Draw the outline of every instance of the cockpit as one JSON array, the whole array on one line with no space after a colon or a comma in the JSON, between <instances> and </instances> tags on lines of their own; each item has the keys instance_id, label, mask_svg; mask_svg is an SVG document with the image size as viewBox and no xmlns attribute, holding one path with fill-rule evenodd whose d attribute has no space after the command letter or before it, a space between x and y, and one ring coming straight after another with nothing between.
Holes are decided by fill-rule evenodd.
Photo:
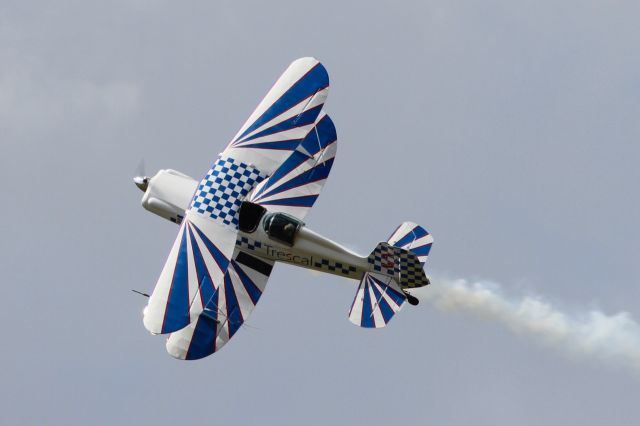
<instances>
[{"instance_id":1,"label":"cockpit","mask_svg":"<svg viewBox=\"0 0 640 426\"><path fill-rule=\"evenodd\" d=\"M242 232L251 233L255 232L261 223L266 234L272 239L286 245L290 246L294 245L296 235L304 223L300 220L292 216L285 213L268 213L264 207L257 204L245 201L242 204L239 211L239 228Z\"/></svg>"}]
</instances>

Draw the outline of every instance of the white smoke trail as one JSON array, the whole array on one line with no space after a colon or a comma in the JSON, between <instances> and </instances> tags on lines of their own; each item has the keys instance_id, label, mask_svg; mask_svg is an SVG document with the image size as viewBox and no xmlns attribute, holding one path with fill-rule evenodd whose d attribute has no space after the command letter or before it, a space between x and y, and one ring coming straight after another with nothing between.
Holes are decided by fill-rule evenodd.
<instances>
[{"instance_id":1,"label":"white smoke trail","mask_svg":"<svg viewBox=\"0 0 640 426\"><path fill-rule=\"evenodd\" d=\"M429 301L442 311L465 311L480 317L500 322L516 333L533 337L539 342L559 349L567 353L575 353L590 356L606 362L630 367L640 374L640 326L628 312L620 312L613 315L608 315L598 310L587 310L581 313L571 314L560 310L540 297L526 296L519 298L509 298L504 295L499 285L487 282L469 282L463 279L455 280L439 279L419 293L420 299Z\"/></svg>"}]
</instances>

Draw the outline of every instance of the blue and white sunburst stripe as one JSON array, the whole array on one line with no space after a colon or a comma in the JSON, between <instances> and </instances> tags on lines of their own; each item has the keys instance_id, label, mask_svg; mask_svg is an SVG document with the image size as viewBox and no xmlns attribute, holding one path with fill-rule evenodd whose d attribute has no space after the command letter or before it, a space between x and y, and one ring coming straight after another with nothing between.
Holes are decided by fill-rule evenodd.
<instances>
[{"instance_id":1,"label":"blue and white sunburst stripe","mask_svg":"<svg viewBox=\"0 0 640 426\"><path fill-rule=\"evenodd\" d=\"M250 201L263 205L269 210L288 213L300 219L304 218L317 199L330 172L334 162L337 151L337 136L335 127L329 116L323 112L318 117L317 122L298 147L270 177L257 185L255 189L249 197Z\"/></svg>"},{"instance_id":2,"label":"blue and white sunburst stripe","mask_svg":"<svg viewBox=\"0 0 640 426\"><path fill-rule=\"evenodd\" d=\"M207 293L208 300L205 305L203 313L194 321L186 327L170 335L166 345L168 353L177 359L193 360L205 357L219 350L233 337L243 324L259 300L265 288L274 263L263 259L259 259L242 251L236 250L223 279L219 285L215 285L212 292Z\"/></svg>"},{"instance_id":3,"label":"blue and white sunburst stripe","mask_svg":"<svg viewBox=\"0 0 640 426\"><path fill-rule=\"evenodd\" d=\"M349 312L349 320L354 324L366 328L380 328L386 326L393 316L399 311L406 300L405 294L398 290L398 286L393 279L380 274L368 272L364 276L359 286L355 297Z\"/></svg>"},{"instance_id":4,"label":"blue and white sunburst stripe","mask_svg":"<svg viewBox=\"0 0 640 426\"><path fill-rule=\"evenodd\" d=\"M222 282L235 246L237 232L232 227L221 224L189 209L182 223L178 234L144 314L144 325L151 332L157 334L171 333L184 327L197 318L206 302L216 287L216 283Z\"/></svg>"},{"instance_id":5,"label":"blue and white sunburst stripe","mask_svg":"<svg viewBox=\"0 0 640 426\"><path fill-rule=\"evenodd\" d=\"M396 229L388 239L388 243L396 247L402 248L411 251L417 255L421 264L425 263L430 252L433 242L433 238L430 233L420 226L412 222L404 222Z\"/></svg>"},{"instance_id":6,"label":"blue and white sunburst stripe","mask_svg":"<svg viewBox=\"0 0 640 426\"><path fill-rule=\"evenodd\" d=\"M323 65L316 58L302 58L293 62L278 80L226 148L224 154L247 164L253 164L256 168L269 175L298 147L312 128L325 103L329 89L329 77Z\"/></svg>"}]
</instances>

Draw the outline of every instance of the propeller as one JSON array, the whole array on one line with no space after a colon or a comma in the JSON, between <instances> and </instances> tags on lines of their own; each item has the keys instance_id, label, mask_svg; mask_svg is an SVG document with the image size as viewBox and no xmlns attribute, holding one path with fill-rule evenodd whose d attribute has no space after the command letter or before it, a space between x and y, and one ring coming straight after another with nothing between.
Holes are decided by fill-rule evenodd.
<instances>
[{"instance_id":1,"label":"propeller","mask_svg":"<svg viewBox=\"0 0 640 426\"><path fill-rule=\"evenodd\" d=\"M145 165L144 158L142 158L136 167L135 176L133 180L137 187L144 192L146 192L150 178L146 176L145 169Z\"/></svg>"}]
</instances>

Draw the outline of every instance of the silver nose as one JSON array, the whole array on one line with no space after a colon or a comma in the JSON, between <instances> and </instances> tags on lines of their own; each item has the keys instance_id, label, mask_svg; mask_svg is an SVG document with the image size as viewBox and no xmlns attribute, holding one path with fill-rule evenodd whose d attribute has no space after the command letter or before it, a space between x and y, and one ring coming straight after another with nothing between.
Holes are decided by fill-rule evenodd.
<instances>
[{"instance_id":1,"label":"silver nose","mask_svg":"<svg viewBox=\"0 0 640 426\"><path fill-rule=\"evenodd\" d=\"M146 192L147 188L148 188L149 178L145 176L144 177L140 176L137 176L133 178L133 180L136 185L141 191Z\"/></svg>"}]
</instances>

